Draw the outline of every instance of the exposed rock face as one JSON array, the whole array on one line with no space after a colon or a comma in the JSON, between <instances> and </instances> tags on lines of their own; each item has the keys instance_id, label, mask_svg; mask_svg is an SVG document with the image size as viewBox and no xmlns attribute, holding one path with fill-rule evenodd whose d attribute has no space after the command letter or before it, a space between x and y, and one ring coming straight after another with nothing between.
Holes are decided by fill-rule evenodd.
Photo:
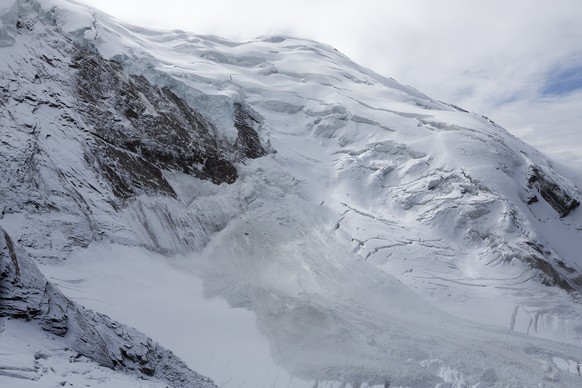
<instances>
[{"instance_id":1,"label":"exposed rock face","mask_svg":"<svg viewBox=\"0 0 582 388\"><path fill-rule=\"evenodd\" d=\"M44 330L63 338L64 347L69 347L84 356L104 366L147 378L161 379L174 387L195 387L206 388L215 387L212 381L192 371L176 356L136 330L116 322L104 315L87 310L69 300L52 284L45 279L27 253L16 245L5 231L0 228L0 318L27 320L37 321Z\"/></svg>"},{"instance_id":2,"label":"exposed rock face","mask_svg":"<svg viewBox=\"0 0 582 388\"><path fill-rule=\"evenodd\" d=\"M580 205L579 201L571 196L566 190L554 181L538 167L534 166L531 170L528 182L528 187L534 190L542 196L542 197L562 218L567 216ZM529 199L528 204L536 203L540 200L534 195Z\"/></svg>"},{"instance_id":3,"label":"exposed rock face","mask_svg":"<svg viewBox=\"0 0 582 388\"><path fill-rule=\"evenodd\" d=\"M100 55L87 49L79 49L73 60L73 67L77 69L76 87L79 98L79 111L88 125L94 129L90 132L99 140L95 153L116 194L123 199L132 196L136 187L143 188L145 192L161 192L172 195L172 189L163 178L160 169L176 169L199 178L210 180L214 183L233 183L237 177L236 169L214 137L216 131L214 125L193 109L167 87L156 88L143 76L125 75L121 64L103 59ZM237 104L235 124L239 131L239 145L243 157L254 158L264 155L258 135L249 123L252 117Z\"/></svg>"},{"instance_id":4,"label":"exposed rock face","mask_svg":"<svg viewBox=\"0 0 582 388\"><path fill-rule=\"evenodd\" d=\"M523 255L523 260L529 264L535 269L540 271L540 277L543 284L550 286L557 286L571 293L579 292L582 288L582 275L573 268L567 265L564 261L560 259L552 252L537 242L528 241L526 244L531 252L531 255Z\"/></svg>"},{"instance_id":5,"label":"exposed rock face","mask_svg":"<svg viewBox=\"0 0 582 388\"><path fill-rule=\"evenodd\" d=\"M259 120L255 117L239 103L234 103L235 113L235 120L234 122L235 126L238 130L238 136L236 144L239 155L244 158L254 159L265 155L266 151L262 146L255 127L259 125Z\"/></svg>"}]
</instances>

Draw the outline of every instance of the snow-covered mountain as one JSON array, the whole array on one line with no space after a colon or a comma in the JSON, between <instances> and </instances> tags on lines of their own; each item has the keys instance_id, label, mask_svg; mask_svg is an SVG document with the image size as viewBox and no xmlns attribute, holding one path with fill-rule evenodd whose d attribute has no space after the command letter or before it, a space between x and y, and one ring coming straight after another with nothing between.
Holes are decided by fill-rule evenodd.
<instances>
[{"instance_id":1,"label":"snow-covered mountain","mask_svg":"<svg viewBox=\"0 0 582 388\"><path fill-rule=\"evenodd\" d=\"M0 384L13 387L76 386L214 386L208 375L219 387L370 387L375 386L572 387L581 385L582 341L582 257L581 174L569 166L558 165L487 118L441 102L359 66L329 46L284 36L270 36L243 43L178 31L157 31L131 26L67 0L4 0L0 5L0 274Z\"/></svg>"}]
</instances>

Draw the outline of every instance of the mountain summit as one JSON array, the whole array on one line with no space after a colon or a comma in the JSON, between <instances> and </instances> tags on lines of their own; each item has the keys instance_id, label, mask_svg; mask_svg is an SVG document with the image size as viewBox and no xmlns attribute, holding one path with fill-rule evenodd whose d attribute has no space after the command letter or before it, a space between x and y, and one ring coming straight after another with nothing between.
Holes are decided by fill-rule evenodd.
<instances>
[{"instance_id":1,"label":"mountain summit","mask_svg":"<svg viewBox=\"0 0 582 388\"><path fill-rule=\"evenodd\" d=\"M581 176L554 162L485 117L433 99L412 88L363 68L327 45L286 36L265 36L245 43L175 31L160 31L130 26L94 10L65 0L9 0L0 5L0 318L0 384L8 386L142 386L213 387L248 387L448 387L570 387L582 384L582 304Z\"/></svg>"}]
</instances>

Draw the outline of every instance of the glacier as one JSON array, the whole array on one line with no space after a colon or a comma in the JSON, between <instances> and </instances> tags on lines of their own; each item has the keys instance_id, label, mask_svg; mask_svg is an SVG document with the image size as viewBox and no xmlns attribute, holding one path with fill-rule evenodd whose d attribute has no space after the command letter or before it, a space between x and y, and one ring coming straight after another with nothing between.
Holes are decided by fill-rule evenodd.
<instances>
[{"instance_id":1,"label":"glacier","mask_svg":"<svg viewBox=\"0 0 582 388\"><path fill-rule=\"evenodd\" d=\"M571 387L581 385L581 289L582 214L579 209L582 179L578 171L546 157L485 117L439 101L360 66L327 45L287 36L264 36L244 43L179 31L159 31L129 25L74 2L62 0L10 0L0 7L0 112L1 226L41 275L83 316L101 316L133 327L170 351L158 350L166 357L179 357L189 368L211 378L219 387L533 387ZM46 386L55 376L42 370L58 370L63 381L94 386L135 386L173 383L162 375L110 372L106 361L70 345L69 338L44 330L37 319L10 313L13 303L2 292L0 382L9 386ZM8 244L2 239L2 262L10 263ZM66 357L77 357L85 361L67 367ZM50 342L62 344L47 357ZM183 369L184 376L199 376Z\"/></svg>"}]
</instances>

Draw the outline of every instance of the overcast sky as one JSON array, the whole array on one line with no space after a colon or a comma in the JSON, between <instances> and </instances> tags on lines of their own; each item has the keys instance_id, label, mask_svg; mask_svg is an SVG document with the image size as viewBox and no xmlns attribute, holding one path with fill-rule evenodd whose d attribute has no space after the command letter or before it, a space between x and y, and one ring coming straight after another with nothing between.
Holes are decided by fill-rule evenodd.
<instances>
[{"instance_id":1,"label":"overcast sky","mask_svg":"<svg viewBox=\"0 0 582 388\"><path fill-rule=\"evenodd\" d=\"M162 0L80 0L113 15L135 24L160 28L181 29L201 34L213 34L236 40L246 40L265 34L281 33L320 41L331 45L358 62L382 74L414 87L432 97L486 115L515 134L554 157L577 164L582 170L582 0L293 0Z\"/></svg>"}]
</instances>

